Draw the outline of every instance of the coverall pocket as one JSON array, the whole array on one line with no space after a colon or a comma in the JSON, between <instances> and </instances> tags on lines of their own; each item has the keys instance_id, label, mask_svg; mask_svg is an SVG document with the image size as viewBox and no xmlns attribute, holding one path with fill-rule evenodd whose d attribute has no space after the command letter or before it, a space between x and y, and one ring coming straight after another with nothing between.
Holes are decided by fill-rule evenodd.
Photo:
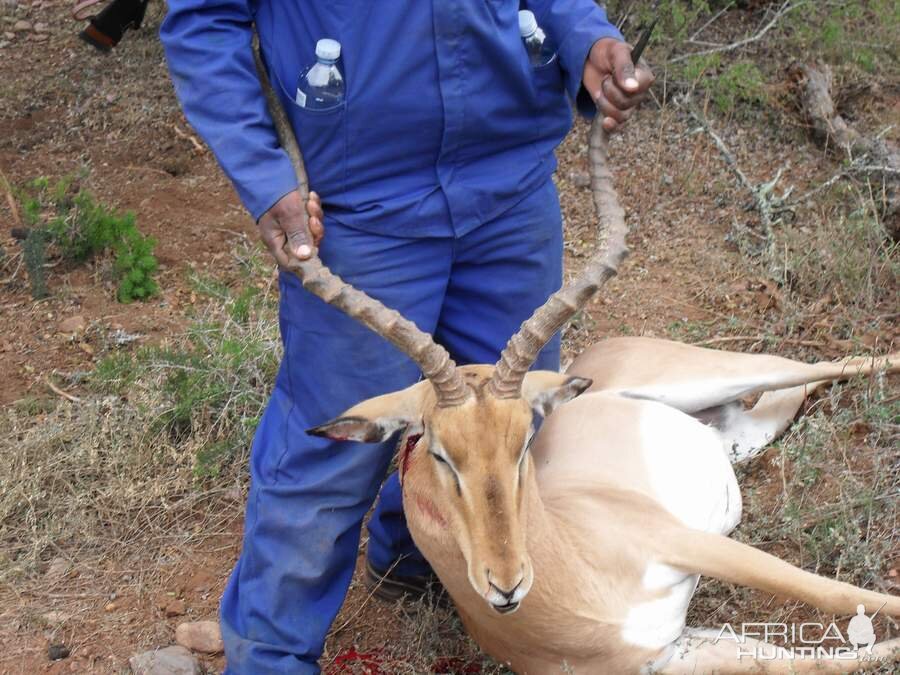
<instances>
[{"instance_id":1,"label":"coverall pocket","mask_svg":"<svg viewBox=\"0 0 900 675\"><path fill-rule=\"evenodd\" d=\"M549 63L531 69L533 90L532 105L533 135L532 140L540 157L548 151L548 139L565 136L571 123L570 112L570 104L564 87L563 74L558 55Z\"/></svg>"},{"instance_id":2,"label":"coverall pocket","mask_svg":"<svg viewBox=\"0 0 900 675\"><path fill-rule=\"evenodd\" d=\"M535 90L535 97L537 105L542 109L548 106L556 106L564 95L563 79L558 54L553 60L546 64L532 68Z\"/></svg>"},{"instance_id":3,"label":"coverall pocket","mask_svg":"<svg viewBox=\"0 0 900 675\"><path fill-rule=\"evenodd\" d=\"M347 145L346 100L337 106L323 110L312 110L299 106L286 88L279 80L278 84L284 98L288 100L287 114L295 133L306 167L311 189L319 193L324 201L338 201L342 196L347 184Z\"/></svg>"}]
</instances>

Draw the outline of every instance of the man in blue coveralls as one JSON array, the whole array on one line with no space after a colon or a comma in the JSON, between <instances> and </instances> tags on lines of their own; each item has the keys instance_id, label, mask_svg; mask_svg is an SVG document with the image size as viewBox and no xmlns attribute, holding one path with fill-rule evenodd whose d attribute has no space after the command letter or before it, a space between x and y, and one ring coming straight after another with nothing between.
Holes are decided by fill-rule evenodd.
<instances>
[{"instance_id":1,"label":"man in blue coveralls","mask_svg":"<svg viewBox=\"0 0 900 675\"><path fill-rule=\"evenodd\" d=\"M307 257L316 243L323 262L349 283L399 311L443 344L457 363L494 363L509 336L562 282L562 232L560 208L551 175L555 168L554 150L571 126L571 99L586 115L599 108L608 131L624 121L654 78L647 70L631 66L630 49L593 0L529 0L526 4L557 50L557 58L544 67L531 67L517 25L518 0L171 0L161 34L175 86L187 117L216 154L277 260ZM280 274L280 318L284 356L270 401L254 438L243 550L221 601L221 623L230 673L316 673L327 632L343 601L354 570L363 516L379 496L369 527L368 572L387 589L418 588L430 571L406 530L396 473L381 485L394 449L391 445L363 446L308 436L304 430L333 417L360 400L408 386L420 377L416 366L384 340L303 290L295 276ZM326 217L316 199L302 205L289 159L279 147L254 66L250 43L255 23L263 58L303 150L312 189L322 196ZM301 71L313 63L316 40L327 37L339 40L346 99L333 110L315 111L296 106L292 97ZM558 370L559 338L545 348L535 367ZM300 212L309 209L312 236L301 227Z\"/></svg>"}]
</instances>

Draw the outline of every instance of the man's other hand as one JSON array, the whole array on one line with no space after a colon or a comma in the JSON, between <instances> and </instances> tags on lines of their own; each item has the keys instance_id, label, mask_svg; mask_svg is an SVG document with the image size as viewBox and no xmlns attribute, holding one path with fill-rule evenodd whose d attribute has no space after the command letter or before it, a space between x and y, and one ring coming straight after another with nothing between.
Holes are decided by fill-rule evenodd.
<instances>
[{"instance_id":1,"label":"man's other hand","mask_svg":"<svg viewBox=\"0 0 900 675\"><path fill-rule=\"evenodd\" d=\"M631 59L631 46L613 38L603 38L594 43L591 49L583 71L583 85L594 101L599 111L604 117L602 124L606 132L612 132L629 118L634 108L645 96L647 91L655 79L651 71L643 65L635 67Z\"/></svg>"},{"instance_id":2,"label":"man's other hand","mask_svg":"<svg viewBox=\"0 0 900 675\"><path fill-rule=\"evenodd\" d=\"M257 222L261 238L280 266L289 268L292 258L304 260L309 258L324 236L324 214L319 196L314 192L310 192L306 207L308 218L308 230L303 221L303 206L300 194L295 190L284 196L269 209Z\"/></svg>"}]
</instances>

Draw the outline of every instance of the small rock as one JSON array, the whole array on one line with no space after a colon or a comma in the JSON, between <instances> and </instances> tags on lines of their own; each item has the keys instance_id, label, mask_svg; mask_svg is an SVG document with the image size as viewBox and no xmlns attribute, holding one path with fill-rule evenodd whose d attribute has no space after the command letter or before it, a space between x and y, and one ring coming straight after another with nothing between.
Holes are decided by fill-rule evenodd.
<instances>
[{"instance_id":1,"label":"small rock","mask_svg":"<svg viewBox=\"0 0 900 675\"><path fill-rule=\"evenodd\" d=\"M32 23L26 20L18 20L13 26L13 30L18 32L19 31L32 31L33 27Z\"/></svg>"},{"instance_id":2,"label":"small rock","mask_svg":"<svg viewBox=\"0 0 900 675\"><path fill-rule=\"evenodd\" d=\"M39 22L34 24L34 29L36 32L43 33L49 32L49 26L45 23Z\"/></svg>"},{"instance_id":3,"label":"small rock","mask_svg":"<svg viewBox=\"0 0 900 675\"><path fill-rule=\"evenodd\" d=\"M50 579L57 579L65 575L69 571L70 565L68 561L61 557L57 557L52 559L46 572L46 577Z\"/></svg>"},{"instance_id":4,"label":"small rock","mask_svg":"<svg viewBox=\"0 0 900 675\"><path fill-rule=\"evenodd\" d=\"M662 176L662 180L665 185L672 185L674 181L673 177L669 174L665 174Z\"/></svg>"},{"instance_id":5,"label":"small rock","mask_svg":"<svg viewBox=\"0 0 900 675\"><path fill-rule=\"evenodd\" d=\"M10 31L6 31L3 33L3 37L7 40L13 40L15 37L15 33L14 33Z\"/></svg>"},{"instance_id":6,"label":"small rock","mask_svg":"<svg viewBox=\"0 0 900 675\"><path fill-rule=\"evenodd\" d=\"M47 40L49 37L49 35L45 33L33 33L31 36L31 40L41 42Z\"/></svg>"},{"instance_id":7,"label":"small rock","mask_svg":"<svg viewBox=\"0 0 900 675\"><path fill-rule=\"evenodd\" d=\"M58 611L54 610L46 613L43 616L44 620L49 624L57 624L64 623L68 619L68 615L63 612Z\"/></svg>"},{"instance_id":8,"label":"small rock","mask_svg":"<svg viewBox=\"0 0 900 675\"><path fill-rule=\"evenodd\" d=\"M183 622L176 629L176 643L195 651L208 654L214 654L222 652L224 647L218 622L214 621Z\"/></svg>"},{"instance_id":9,"label":"small rock","mask_svg":"<svg viewBox=\"0 0 900 675\"><path fill-rule=\"evenodd\" d=\"M104 606L104 611L108 613L114 611L118 608L117 607L116 603L112 602L110 602Z\"/></svg>"},{"instance_id":10,"label":"small rock","mask_svg":"<svg viewBox=\"0 0 900 675\"><path fill-rule=\"evenodd\" d=\"M69 656L70 652L69 648L60 643L60 644L50 644L47 651L48 657L51 661L55 661L67 658Z\"/></svg>"},{"instance_id":11,"label":"small rock","mask_svg":"<svg viewBox=\"0 0 900 675\"><path fill-rule=\"evenodd\" d=\"M587 173L581 172L570 172L570 178L574 186L580 188L584 188L589 186L591 181L590 177Z\"/></svg>"},{"instance_id":12,"label":"small rock","mask_svg":"<svg viewBox=\"0 0 900 675\"><path fill-rule=\"evenodd\" d=\"M63 333L75 333L83 331L85 329L86 323L84 316L80 315L74 315L60 322L58 326L58 332Z\"/></svg>"},{"instance_id":13,"label":"small rock","mask_svg":"<svg viewBox=\"0 0 900 675\"><path fill-rule=\"evenodd\" d=\"M178 599L176 599L169 602L166 606L164 612L166 617L172 617L184 615L186 611L185 601Z\"/></svg>"},{"instance_id":14,"label":"small rock","mask_svg":"<svg viewBox=\"0 0 900 675\"><path fill-rule=\"evenodd\" d=\"M201 672L198 660L185 648L180 646L171 646L163 649L141 653L130 658L129 662L133 675L199 675Z\"/></svg>"}]
</instances>

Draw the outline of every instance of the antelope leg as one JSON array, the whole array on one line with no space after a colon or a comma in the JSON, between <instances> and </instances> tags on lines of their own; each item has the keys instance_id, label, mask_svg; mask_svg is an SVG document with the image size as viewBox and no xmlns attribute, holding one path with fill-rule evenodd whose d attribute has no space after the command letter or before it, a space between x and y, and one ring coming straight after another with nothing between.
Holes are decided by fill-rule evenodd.
<instances>
[{"instance_id":1,"label":"antelope leg","mask_svg":"<svg viewBox=\"0 0 900 675\"><path fill-rule=\"evenodd\" d=\"M669 341L646 338L615 338L603 342L588 349L574 361L568 373L592 379L594 383L588 391L607 391L631 398L655 400L691 414L717 407L756 393L787 389L819 382L845 379L886 367L890 373L900 369L900 353L876 359L852 358L836 362L806 364L775 356L736 353L702 348Z\"/></svg>"},{"instance_id":2,"label":"antelope leg","mask_svg":"<svg viewBox=\"0 0 900 675\"><path fill-rule=\"evenodd\" d=\"M650 671L670 675L689 675L720 673L845 673L887 666L900 661L900 639L894 639L876 644L871 655L860 649L861 658L851 659L844 653L841 658L830 658L826 656L799 658L791 658L789 652L779 650L778 646L747 638L740 645L730 638L717 639L721 631L713 629L686 629L684 633L675 643L674 652L666 664Z\"/></svg>"}]
</instances>

